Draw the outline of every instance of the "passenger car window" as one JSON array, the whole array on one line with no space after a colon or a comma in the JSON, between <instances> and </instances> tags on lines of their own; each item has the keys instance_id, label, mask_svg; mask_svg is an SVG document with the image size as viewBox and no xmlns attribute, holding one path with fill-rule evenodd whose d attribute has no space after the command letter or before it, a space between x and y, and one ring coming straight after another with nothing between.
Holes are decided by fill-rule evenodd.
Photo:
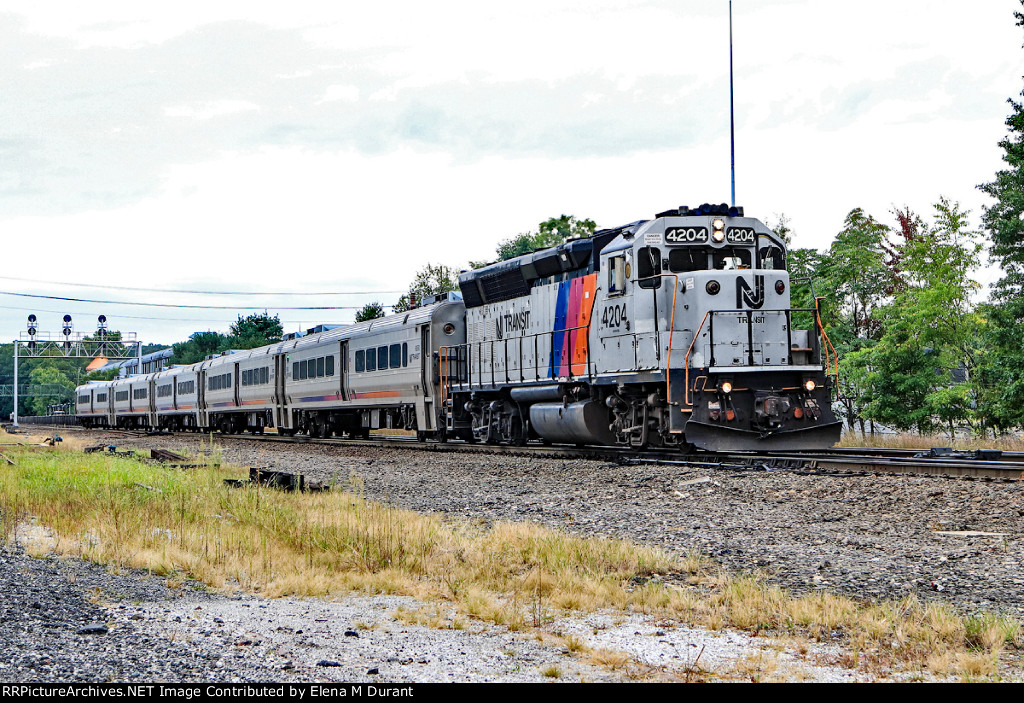
<instances>
[{"instance_id":1,"label":"passenger car window","mask_svg":"<svg viewBox=\"0 0 1024 703\"><path fill-rule=\"evenodd\" d=\"M366 359L366 371L375 371L377 367L376 361L377 357L375 349L372 348L367 350Z\"/></svg>"},{"instance_id":2,"label":"passenger car window","mask_svg":"<svg viewBox=\"0 0 1024 703\"><path fill-rule=\"evenodd\" d=\"M364 359L365 355L363 350L355 351L355 372L363 372L365 369L364 363Z\"/></svg>"},{"instance_id":3,"label":"passenger car window","mask_svg":"<svg viewBox=\"0 0 1024 703\"><path fill-rule=\"evenodd\" d=\"M389 364L391 368L399 368L402 366L401 361L401 345L397 344L392 344L389 348Z\"/></svg>"},{"instance_id":4,"label":"passenger car window","mask_svg":"<svg viewBox=\"0 0 1024 703\"><path fill-rule=\"evenodd\" d=\"M378 369L383 370L388 368L388 346L381 346L377 348L377 355Z\"/></svg>"},{"instance_id":5,"label":"passenger car window","mask_svg":"<svg viewBox=\"0 0 1024 703\"><path fill-rule=\"evenodd\" d=\"M335 360L333 356L334 355L326 357L326 361L325 372L327 376L334 376L334 370Z\"/></svg>"},{"instance_id":6,"label":"passenger car window","mask_svg":"<svg viewBox=\"0 0 1024 703\"><path fill-rule=\"evenodd\" d=\"M404 367L408 366L408 343L402 343L402 366Z\"/></svg>"}]
</instances>

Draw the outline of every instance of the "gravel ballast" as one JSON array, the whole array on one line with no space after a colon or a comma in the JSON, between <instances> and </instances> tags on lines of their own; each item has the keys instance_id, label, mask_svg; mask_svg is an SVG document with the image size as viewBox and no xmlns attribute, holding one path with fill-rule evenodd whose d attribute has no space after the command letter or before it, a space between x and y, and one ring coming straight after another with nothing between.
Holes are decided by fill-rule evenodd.
<instances>
[{"instance_id":1,"label":"gravel ballast","mask_svg":"<svg viewBox=\"0 0 1024 703\"><path fill-rule=\"evenodd\" d=\"M801 594L820 589L866 600L898 598L914 592L923 599L950 602L964 612L993 611L1024 617L1021 535L1024 531L1024 484L906 476L808 477L791 473L710 471L661 466L621 466L605 462L353 446L299 445L216 438L225 461L306 474L307 480L347 487L355 476L367 498L409 509L475 521L534 521L577 534L617 537L683 554L696 549L735 571L766 573L769 581ZM393 615L398 607L418 608L409 598L350 598L338 603L211 594L130 573L114 574L77 560L31 559L15 550L0 554L0 645L13 653L0 662L1 681L460 681L629 680L636 677L685 678L697 650L710 670L771 655L790 679L851 680L852 672L820 665L828 655L806 657L735 632L723 650L722 637L617 615L604 622L579 618L557 623L557 631L577 635L591 646L627 652L647 669L613 670L570 655L556 640L543 642L475 622L465 630L438 630L401 621ZM113 443L122 448L157 448L194 452L209 439L190 436L139 438L89 433L89 441Z\"/></svg>"}]
</instances>

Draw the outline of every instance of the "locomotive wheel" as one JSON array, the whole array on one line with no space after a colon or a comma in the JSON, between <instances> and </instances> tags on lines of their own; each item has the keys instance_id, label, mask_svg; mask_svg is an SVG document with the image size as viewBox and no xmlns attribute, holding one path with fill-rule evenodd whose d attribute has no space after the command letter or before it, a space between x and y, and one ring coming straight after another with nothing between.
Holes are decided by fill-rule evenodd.
<instances>
[{"instance_id":1,"label":"locomotive wheel","mask_svg":"<svg viewBox=\"0 0 1024 703\"><path fill-rule=\"evenodd\" d=\"M422 443L426 441L429 433L422 431L416 431L416 438L418 442Z\"/></svg>"}]
</instances>

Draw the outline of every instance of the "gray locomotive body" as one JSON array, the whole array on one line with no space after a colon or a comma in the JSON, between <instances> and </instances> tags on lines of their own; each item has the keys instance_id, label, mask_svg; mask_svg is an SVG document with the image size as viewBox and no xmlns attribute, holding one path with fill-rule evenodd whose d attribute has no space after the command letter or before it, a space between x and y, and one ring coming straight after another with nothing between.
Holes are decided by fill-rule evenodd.
<instances>
[{"instance_id":1,"label":"gray locomotive body","mask_svg":"<svg viewBox=\"0 0 1024 703\"><path fill-rule=\"evenodd\" d=\"M758 220L744 217L741 209L704 205L693 212L685 207L580 240L463 274L459 281L467 308L467 344L442 348L442 388L449 432L471 439L518 444L532 438L569 443L696 447L711 450L762 450L830 447L837 441L842 427L831 410L830 391L831 352L816 310L791 310L785 243ZM794 330L793 321L802 314L815 329Z\"/></svg>"}]
</instances>

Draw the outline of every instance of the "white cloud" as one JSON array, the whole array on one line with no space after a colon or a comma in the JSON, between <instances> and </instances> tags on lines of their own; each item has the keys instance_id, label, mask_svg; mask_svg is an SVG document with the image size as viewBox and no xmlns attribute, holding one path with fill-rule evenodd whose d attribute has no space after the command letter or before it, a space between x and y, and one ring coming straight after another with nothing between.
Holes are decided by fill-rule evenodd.
<instances>
[{"instance_id":1,"label":"white cloud","mask_svg":"<svg viewBox=\"0 0 1024 703\"><path fill-rule=\"evenodd\" d=\"M490 257L496 242L561 213L590 217L609 227L677 205L727 199L729 180L726 3L645 0L527 1L510 5L455 1L309 4L180 2L165 6L134 2L1 3L0 65L0 227L10 235L10 261L39 261L38 241L56 252L76 252L68 280L108 280L170 288L191 281L237 289L276 284L320 290L356 285L375 290L399 288L427 261L457 264ZM924 214L940 193L962 201L977 214L984 200L975 187L998 170L1007 100L1021 89L1020 29L1014 26L1012 0L975 5L946 0L866 1L850 7L804 0L736 2L737 178L739 202L762 220L786 212L801 244L823 246L857 205L883 219L892 205L908 204ZM189 323L138 323L146 338L173 341L190 332ZM13 329L21 313L0 309L0 322ZM318 314L294 313L296 322Z\"/></svg>"},{"instance_id":2,"label":"white cloud","mask_svg":"<svg viewBox=\"0 0 1024 703\"><path fill-rule=\"evenodd\" d=\"M346 102L358 102L360 95L360 91L358 87L353 85L332 85L327 87L323 97L319 100L317 104L339 101Z\"/></svg>"},{"instance_id":3,"label":"white cloud","mask_svg":"<svg viewBox=\"0 0 1024 703\"><path fill-rule=\"evenodd\" d=\"M250 102L239 100L218 100L189 105L183 105L171 106L164 108L164 114L169 117L176 117L200 120L207 120L218 117L251 111L259 111L259 106Z\"/></svg>"}]
</instances>

